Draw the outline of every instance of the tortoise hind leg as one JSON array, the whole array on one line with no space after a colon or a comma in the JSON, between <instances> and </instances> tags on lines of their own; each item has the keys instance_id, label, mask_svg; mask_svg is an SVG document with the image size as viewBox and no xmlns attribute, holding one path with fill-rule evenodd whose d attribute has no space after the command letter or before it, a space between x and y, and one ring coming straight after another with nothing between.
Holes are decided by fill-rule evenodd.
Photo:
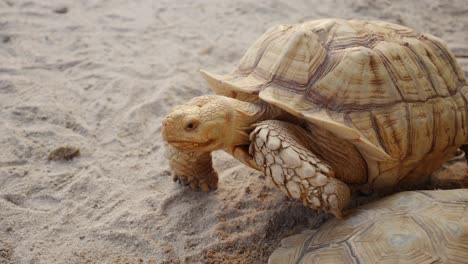
<instances>
[{"instance_id":1,"label":"tortoise hind leg","mask_svg":"<svg viewBox=\"0 0 468 264\"><path fill-rule=\"evenodd\" d=\"M257 128L251 133L251 144L250 153L255 159L258 166L268 179L271 179L276 186L284 193L290 197L302 200L305 205L315 209L320 209L332 213L338 218L342 218L342 210L348 205L350 198L350 189L346 184L334 177L334 171L314 154L304 146L305 140L311 140L306 137L307 133L304 129L296 125L285 122L273 120L269 120L257 124Z\"/></svg>"},{"instance_id":2,"label":"tortoise hind leg","mask_svg":"<svg viewBox=\"0 0 468 264\"><path fill-rule=\"evenodd\" d=\"M467 163L468 165L468 144L464 145L463 145L459 148L464 152L465 156L464 154Z\"/></svg>"},{"instance_id":3,"label":"tortoise hind leg","mask_svg":"<svg viewBox=\"0 0 468 264\"><path fill-rule=\"evenodd\" d=\"M432 173L430 180L430 188L437 189L449 189L464 188L468 188L468 172L467 168L468 160L468 145L462 145L456 152L453 158L447 161L436 171Z\"/></svg>"}]
</instances>

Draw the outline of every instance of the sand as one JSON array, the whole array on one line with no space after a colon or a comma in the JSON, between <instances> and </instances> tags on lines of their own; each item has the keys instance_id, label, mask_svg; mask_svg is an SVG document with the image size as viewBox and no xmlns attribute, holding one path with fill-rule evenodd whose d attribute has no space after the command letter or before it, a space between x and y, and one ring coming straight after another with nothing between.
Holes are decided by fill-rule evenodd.
<instances>
[{"instance_id":1,"label":"sand","mask_svg":"<svg viewBox=\"0 0 468 264\"><path fill-rule=\"evenodd\" d=\"M281 23L292 23L326 17L376 19L403 24L438 36L446 40L468 71L468 7L465 0L447 1L367 0L353 1L224 1L212 0L190 1L118 1L42 1L0 0L0 263L264 263L282 238L316 226L330 216L306 209L298 201L289 201L257 172L247 168L225 153L215 152L214 164L220 176L219 190L209 193L194 192L173 182L171 178L160 133L162 116L174 106L197 96L212 93L197 72L201 68L224 74L231 70L251 43L269 27ZM47 159L53 150L66 146L78 148L80 153L68 160Z\"/></svg>"}]
</instances>

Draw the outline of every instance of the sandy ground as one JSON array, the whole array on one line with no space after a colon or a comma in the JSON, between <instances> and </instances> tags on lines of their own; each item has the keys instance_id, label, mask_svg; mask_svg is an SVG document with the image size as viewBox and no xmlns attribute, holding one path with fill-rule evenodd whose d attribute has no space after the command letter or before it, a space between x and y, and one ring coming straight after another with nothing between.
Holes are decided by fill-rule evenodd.
<instances>
[{"instance_id":1,"label":"sandy ground","mask_svg":"<svg viewBox=\"0 0 468 264\"><path fill-rule=\"evenodd\" d=\"M125 1L121 0L42 1L0 0L0 263L264 263L281 238L315 226L329 216L305 209L299 202L289 201L277 190L267 185L259 173L249 169L224 153L215 153L215 166L220 175L219 189L211 193L197 193L177 185L170 177L160 134L162 116L174 106L210 91L197 72L201 67L221 74L231 70L251 43L270 26L280 23L291 23L326 17L377 19L403 24L444 38L468 70L468 6L465 0L409 1L405 0L313 1L224 1L212 0L190 1L158 0ZM81 155L69 161L48 161L49 152L65 145L79 147Z\"/></svg>"}]
</instances>

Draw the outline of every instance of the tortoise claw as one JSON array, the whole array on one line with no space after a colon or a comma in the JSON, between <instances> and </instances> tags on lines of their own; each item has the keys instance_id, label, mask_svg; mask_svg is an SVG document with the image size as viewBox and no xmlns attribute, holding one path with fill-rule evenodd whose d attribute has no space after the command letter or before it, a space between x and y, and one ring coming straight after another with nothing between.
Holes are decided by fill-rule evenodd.
<instances>
[{"instance_id":1,"label":"tortoise claw","mask_svg":"<svg viewBox=\"0 0 468 264\"><path fill-rule=\"evenodd\" d=\"M194 181L193 180L190 184L190 186L193 190L198 191L198 186L196 182Z\"/></svg>"},{"instance_id":2,"label":"tortoise claw","mask_svg":"<svg viewBox=\"0 0 468 264\"><path fill-rule=\"evenodd\" d=\"M189 176L175 175L173 176L173 180L183 185L189 185L192 190L199 191L207 192L212 191L217 189L218 178L217 173L213 171L213 172L208 175L204 175L203 177L195 177Z\"/></svg>"},{"instance_id":3,"label":"tortoise claw","mask_svg":"<svg viewBox=\"0 0 468 264\"><path fill-rule=\"evenodd\" d=\"M201 183L200 185L200 189L205 192L209 192L211 189L211 187L206 183ZM214 188L213 190L217 188L217 186L212 187Z\"/></svg>"}]
</instances>

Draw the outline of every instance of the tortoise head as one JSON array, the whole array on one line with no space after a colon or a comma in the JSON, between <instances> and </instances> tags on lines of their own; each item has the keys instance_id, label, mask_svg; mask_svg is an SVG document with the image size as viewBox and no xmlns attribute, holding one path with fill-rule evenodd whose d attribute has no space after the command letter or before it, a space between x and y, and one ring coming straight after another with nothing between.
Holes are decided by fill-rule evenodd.
<instances>
[{"instance_id":1,"label":"tortoise head","mask_svg":"<svg viewBox=\"0 0 468 264\"><path fill-rule=\"evenodd\" d=\"M230 145L234 136L232 131L235 125L235 113L236 113L234 101L237 100L221 96L214 95L210 96L203 96L195 98L185 104L175 107L172 112L164 118L162 126L162 133L164 138L169 144L178 149L185 151L212 151L222 149Z\"/></svg>"}]
</instances>

